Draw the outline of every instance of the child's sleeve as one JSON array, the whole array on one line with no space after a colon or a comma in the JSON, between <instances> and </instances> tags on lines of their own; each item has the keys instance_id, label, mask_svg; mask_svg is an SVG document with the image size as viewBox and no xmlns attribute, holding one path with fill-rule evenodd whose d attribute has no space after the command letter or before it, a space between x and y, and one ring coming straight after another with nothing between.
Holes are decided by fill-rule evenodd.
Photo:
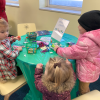
<instances>
[{"instance_id":1,"label":"child's sleeve","mask_svg":"<svg viewBox=\"0 0 100 100\"><path fill-rule=\"evenodd\" d=\"M9 40L11 44L16 41L14 38L14 36L10 36L12 37L8 37Z\"/></svg>"},{"instance_id":2,"label":"child's sleeve","mask_svg":"<svg viewBox=\"0 0 100 100\"><path fill-rule=\"evenodd\" d=\"M41 69L35 68L35 75L34 73L35 82L34 82L37 90L39 90L42 94L44 91L41 79L43 73L43 69Z\"/></svg>"},{"instance_id":3,"label":"child's sleeve","mask_svg":"<svg viewBox=\"0 0 100 100\"><path fill-rule=\"evenodd\" d=\"M81 59L86 57L88 52L88 46L84 45L80 45L76 44L77 45L74 45L70 47L64 47L66 48L59 47L56 52L57 52L57 54L63 57L70 59Z\"/></svg>"},{"instance_id":4,"label":"child's sleeve","mask_svg":"<svg viewBox=\"0 0 100 100\"><path fill-rule=\"evenodd\" d=\"M11 48L8 48L3 42L1 46L0 44L0 52L7 58L11 60L13 60L18 56L19 52L17 49L14 49L12 52Z\"/></svg>"}]
</instances>

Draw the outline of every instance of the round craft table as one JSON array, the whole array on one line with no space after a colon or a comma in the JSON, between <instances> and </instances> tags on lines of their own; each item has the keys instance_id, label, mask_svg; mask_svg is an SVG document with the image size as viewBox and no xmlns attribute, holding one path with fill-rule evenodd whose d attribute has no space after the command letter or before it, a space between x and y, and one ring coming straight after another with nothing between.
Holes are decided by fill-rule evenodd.
<instances>
[{"instance_id":1,"label":"round craft table","mask_svg":"<svg viewBox=\"0 0 100 100\"><path fill-rule=\"evenodd\" d=\"M21 51L19 55L16 59L18 65L22 71L23 74L25 78L30 89L26 96L25 96L23 100L42 100L42 93L41 93L37 90L35 86L34 81L35 80L34 77L35 68L38 63L42 63L44 66L44 70L45 68L45 66L51 56L52 57L58 56L55 51L52 50L52 49L48 52L42 53L41 54L40 49L38 49L36 54L28 54L25 46L22 51ZM61 44L65 46L66 44L66 42L72 42L76 43L77 42L77 38L74 36L64 33L63 38L66 41L62 41ZM76 84L74 88L72 89L71 94L71 99L75 98L77 94L79 83L77 78L76 83ZM19 44L26 45L22 43L26 42L25 41L26 35L22 35L24 36L21 36L21 41L17 41L14 43ZM72 63L72 66L74 70L75 73L76 71L76 64L75 60L70 60L72 59L68 60ZM46 35L44 36L42 37L51 37L51 35ZM38 36L37 39L38 41L42 36ZM51 31L50 31L51 33L53 32ZM49 53L52 52L54 53Z\"/></svg>"}]
</instances>

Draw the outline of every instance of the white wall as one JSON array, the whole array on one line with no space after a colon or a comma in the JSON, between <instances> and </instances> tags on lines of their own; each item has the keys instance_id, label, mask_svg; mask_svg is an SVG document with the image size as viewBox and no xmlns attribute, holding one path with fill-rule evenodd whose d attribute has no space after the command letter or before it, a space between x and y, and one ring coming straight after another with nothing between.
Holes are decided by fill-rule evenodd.
<instances>
[{"instance_id":1,"label":"white wall","mask_svg":"<svg viewBox=\"0 0 100 100\"><path fill-rule=\"evenodd\" d=\"M68 27L65 32L69 34L73 35L77 37L79 36L78 27L78 23L77 21L80 16L78 15L64 13L58 12L49 11L39 10L39 0L19 0L20 7L16 7L6 6L6 12L8 17L9 23L11 26L12 24L12 29L10 30L10 34L11 34L16 36L17 34L17 24L22 23L35 23L36 25L37 30L46 30L44 29L51 31L53 30L56 24L59 17L62 18L69 20L70 22L68 26ZM86 12L90 10L98 9L99 11L100 7L100 0L83 0L83 2L82 13Z\"/></svg>"}]
</instances>

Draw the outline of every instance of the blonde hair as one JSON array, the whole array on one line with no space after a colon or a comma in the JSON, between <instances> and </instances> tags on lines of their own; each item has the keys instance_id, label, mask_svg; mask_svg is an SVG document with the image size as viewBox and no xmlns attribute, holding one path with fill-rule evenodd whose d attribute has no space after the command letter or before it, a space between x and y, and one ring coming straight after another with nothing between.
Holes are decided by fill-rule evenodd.
<instances>
[{"instance_id":1,"label":"blonde hair","mask_svg":"<svg viewBox=\"0 0 100 100\"><path fill-rule=\"evenodd\" d=\"M8 23L4 18L0 17L0 27L9 27Z\"/></svg>"},{"instance_id":2,"label":"blonde hair","mask_svg":"<svg viewBox=\"0 0 100 100\"><path fill-rule=\"evenodd\" d=\"M45 69L47 72L46 77L44 73L45 79L47 81L49 81L55 84L55 87L57 87L63 83L67 81L72 73L71 70L72 72L71 65L68 65L64 59L59 57L53 57L55 58L50 58L47 64L46 65L46 69Z\"/></svg>"}]
</instances>

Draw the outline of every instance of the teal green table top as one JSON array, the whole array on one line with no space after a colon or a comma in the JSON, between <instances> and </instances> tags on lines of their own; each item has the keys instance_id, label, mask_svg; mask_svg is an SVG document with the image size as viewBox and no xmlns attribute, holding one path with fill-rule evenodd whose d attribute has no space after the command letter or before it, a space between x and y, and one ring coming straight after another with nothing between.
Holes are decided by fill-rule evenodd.
<instances>
[{"instance_id":1,"label":"teal green table top","mask_svg":"<svg viewBox=\"0 0 100 100\"><path fill-rule=\"evenodd\" d=\"M55 52L55 51L51 49L50 52L41 53L40 50L39 51L38 49L36 54L29 54L27 53L27 49L26 48L22 48L24 49L22 50L17 58L18 59L25 62L36 65L38 63L43 63L43 65L45 65L47 61L48 61L50 57L53 57L58 56ZM63 39L66 41L62 41L61 44L65 46L66 44L66 42L72 42L76 43L77 42L77 38L73 36L68 34L64 34L63 37ZM22 36L21 37L21 41L17 41L16 43L24 45L27 45L25 44L24 44L26 36L26 35ZM38 40L42 37L40 35L38 38L37 36L37 40ZM50 38L50 35L46 35L45 37L49 36ZM54 53L49 53L52 52ZM73 59L72 61L74 61Z\"/></svg>"},{"instance_id":2,"label":"teal green table top","mask_svg":"<svg viewBox=\"0 0 100 100\"><path fill-rule=\"evenodd\" d=\"M24 98L24 100L42 100L42 94L35 88L34 79L34 74L35 68L38 63L42 63L44 66L44 68L50 57L53 57L58 56L55 51L51 49L49 52L48 52L42 53L41 54L40 49L38 49L36 54L29 54L28 55L27 50L25 46L22 51L21 51L19 55L16 59L17 62L20 68L21 69L26 80L28 85L29 85L30 89L29 93L27 93L27 94ZM72 42L76 43L77 42L77 38L73 36L68 34L65 34L64 33L63 38L65 40L60 43L64 46L66 46L66 42ZM78 79L76 82L76 85L73 89L71 93L71 97L72 99L76 97L76 93L78 90ZM26 46L25 42L24 44L25 40L25 39L27 35L23 35L22 37L21 35L21 41L17 41L12 45L14 45L17 44L15 45L20 44ZM75 60L70 60L72 59L68 60L71 62L73 67L74 71L76 71L76 65ZM37 39L38 40L43 36L38 36ZM47 35L43 37L48 37L46 36L50 37L52 35ZM51 31L50 31L51 33L53 32ZM49 53L52 52L54 53Z\"/></svg>"}]
</instances>

